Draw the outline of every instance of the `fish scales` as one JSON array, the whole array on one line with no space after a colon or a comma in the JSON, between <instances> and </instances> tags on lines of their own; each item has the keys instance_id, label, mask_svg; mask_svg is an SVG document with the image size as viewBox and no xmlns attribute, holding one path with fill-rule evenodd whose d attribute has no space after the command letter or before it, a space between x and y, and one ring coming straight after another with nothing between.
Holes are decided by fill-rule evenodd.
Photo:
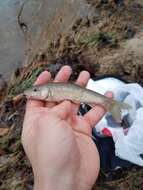
<instances>
[{"instance_id":1,"label":"fish scales","mask_svg":"<svg viewBox=\"0 0 143 190\"><path fill-rule=\"evenodd\" d=\"M104 104L105 101L110 103L111 105L111 99L109 102L109 99L104 96L103 96L97 93L90 90L88 90L77 85L68 83L66 86L62 83L48 83L48 85L44 87L45 94L47 94L47 97L43 99L45 99L47 101L58 101L69 100L77 102L82 102L90 104L101 104L105 106ZM102 96L102 98L100 97Z\"/></svg>"}]
</instances>

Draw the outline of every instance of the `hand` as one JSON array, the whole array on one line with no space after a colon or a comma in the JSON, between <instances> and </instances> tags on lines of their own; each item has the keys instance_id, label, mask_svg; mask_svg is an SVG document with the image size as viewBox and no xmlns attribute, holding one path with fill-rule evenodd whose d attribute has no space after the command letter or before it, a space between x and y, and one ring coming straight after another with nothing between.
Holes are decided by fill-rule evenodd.
<instances>
[{"instance_id":1,"label":"hand","mask_svg":"<svg viewBox=\"0 0 143 190\"><path fill-rule=\"evenodd\" d=\"M35 190L53 189L72 190L90 190L94 184L97 178L99 170L99 155L96 147L93 141L88 135L91 136L92 129L100 120L104 115L105 111L102 107L96 106L86 113L84 117L76 115L80 105L73 103L69 101L64 101L61 103L56 104L54 103L45 103L41 101L33 100L27 100L26 112L23 127L22 138L22 142L26 153L31 163L33 169L34 177L34 186ZM54 82L67 82L72 72L71 68L65 65L59 72L55 78ZM76 83L81 86L86 86L87 83L90 77L89 72L84 71L80 73ZM44 71L36 80L35 84L42 84L47 83L51 80L51 76L48 71ZM109 92L106 96L113 96ZM87 134L86 136L83 133Z\"/></svg>"}]
</instances>

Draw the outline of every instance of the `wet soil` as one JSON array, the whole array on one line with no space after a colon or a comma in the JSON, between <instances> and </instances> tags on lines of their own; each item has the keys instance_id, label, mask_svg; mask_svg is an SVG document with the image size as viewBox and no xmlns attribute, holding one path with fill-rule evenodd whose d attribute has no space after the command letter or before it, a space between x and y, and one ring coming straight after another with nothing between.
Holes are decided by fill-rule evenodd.
<instances>
[{"instance_id":1,"label":"wet soil","mask_svg":"<svg viewBox=\"0 0 143 190\"><path fill-rule=\"evenodd\" d=\"M106 75L114 75L119 76L128 82L137 82L143 86L143 15L143 4L142 0L126 0L103 0L86 0L83 4L87 14L82 14L80 8L82 3L77 5L73 8L74 16L77 9L79 14L75 17L71 16L66 21L65 16L68 17L69 11L67 12L68 4L59 7L60 13L59 14L51 13L52 23L50 19L43 23L34 18L43 18L40 9L35 8L39 14L34 17L32 24L25 15L22 11L22 22L26 22L29 29L25 34L25 38L27 39L27 55L24 66L16 71L13 75L11 80L5 90L5 92L1 99L0 116L0 190L13 189L19 190L28 189L32 189L33 179L31 168L22 148L20 138L25 107L25 99L16 104L11 101L11 98L21 91L30 86L41 71L48 70L52 73L53 77L63 65L70 65L73 69L73 74L70 80L74 81L80 72L85 69L89 71L94 78ZM132 190L141 190L143 186L143 169L135 167L130 171L123 172L121 176L116 176L114 181L106 181L106 174L101 173L100 177L97 184L93 189L98 190L123 190L127 189ZM61 20L64 23L59 31L54 28L59 28ZM66 10L66 14L62 14L62 10ZM36 29L40 25L40 32ZM34 4L36 7L40 5ZM60 21L56 19L60 17Z\"/></svg>"}]
</instances>

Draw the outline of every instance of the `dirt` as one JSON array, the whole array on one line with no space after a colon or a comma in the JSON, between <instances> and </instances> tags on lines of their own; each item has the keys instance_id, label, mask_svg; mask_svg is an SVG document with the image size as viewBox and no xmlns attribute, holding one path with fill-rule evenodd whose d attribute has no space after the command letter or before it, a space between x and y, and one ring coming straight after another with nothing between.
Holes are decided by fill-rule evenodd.
<instances>
[{"instance_id":1,"label":"dirt","mask_svg":"<svg viewBox=\"0 0 143 190\"><path fill-rule=\"evenodd\" d=\"M73 69L73 74L70 80L74 81L78 75L80 71L85 69L89 71L94 78L106 75L114 75L119 76L128 82L137 82L142 85L143 85L143 31L143 4L142 0L126 0L87 0L87 4L90 8L91 12L85 16L78 16L70 26L66 32L62 32L53 39L48 40L48 44L43 42L47 40L46 33L47 27L44 26L40 35L42 43L37 43L36 39L32 39L32 43L28 43L27 49L31 50L27 53L26 64L21 68L17 69L13 75L11 80L5 90L5 96L1 96L0 117L0 188L1 190L14 189L19 190L28 189L32 189L33 181L33 177L30 165L23 151L20 140L23 119L25 108L25 99L16 104L14 104L11 100L15 95L31 85L40 72L44 70L49 70L52 74L53 77L63 65L69 64ZM104 175L101 174L96 186L95 185L94 190L123 190L127 189L132 190L141 190L143 186L143 169L137 167L129 171L124 172L121 176L117 176L116 180L107 182ZM26 33L26 39L30 35ZM35 43L37 46L34 52ZM61 14L61 20L64 19Z\"/></svg>"}]
</instances>

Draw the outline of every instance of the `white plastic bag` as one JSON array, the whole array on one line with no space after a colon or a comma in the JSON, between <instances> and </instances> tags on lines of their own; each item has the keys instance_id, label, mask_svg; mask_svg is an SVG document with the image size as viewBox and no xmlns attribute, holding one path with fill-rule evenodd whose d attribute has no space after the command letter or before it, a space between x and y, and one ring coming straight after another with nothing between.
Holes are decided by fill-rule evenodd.
<instances>
[{"instance_id":1,"label":"white plastic bag","mask_svg":"<svg viewBox=\"0 0 143 190\"><path fill-rule=\"evenodd\" d=\"M143 153L143 108L139 108L136 113L135 119L128 132L126 136L123 131L124 130L111 130L112 135L115 143L115 155L125 160L127 160L131 162L140 166L143 166L143 160L141 157L141 156Z\"/></svg>"},{"instance_id":2,"label":"white plastic bag","mask_svg":"<svg viewBox=\"0 0 143 190\"><path fill-rule=\"evenodd\" d=\"M106 114L100 122L95 126L94 131L96 135L104 137L110 135L108 136L112 136L115 144L115 152L116 156L140 166L143 166L143 158L142 160L141 156L143 153L143 88L138 84L137 83L127 84L117 79L113 78L107 78L96 81L90 80L89 81L87 87L87 88L102 94L105 94L106 91L112 91L114 94L116 100L125 102L131 105L133 109L128 112L129 111L122 111L122 119L126 119L129 125L129 129L125 130L119 125L121 124L116 123L110 114Z\"/></svg>"}]
</instances>

